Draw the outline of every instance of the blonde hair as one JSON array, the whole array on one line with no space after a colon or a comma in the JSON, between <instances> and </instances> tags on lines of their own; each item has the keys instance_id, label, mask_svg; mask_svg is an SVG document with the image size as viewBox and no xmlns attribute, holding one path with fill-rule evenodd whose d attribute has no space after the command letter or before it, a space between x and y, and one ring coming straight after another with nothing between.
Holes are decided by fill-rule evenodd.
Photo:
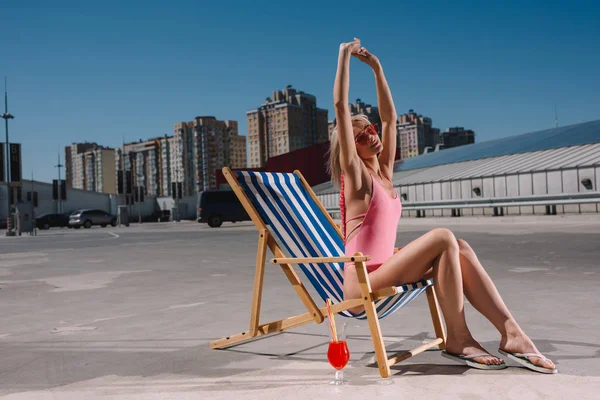
<instances>
[{"instance_id":1,"label":"blonde hair","mask_svg":"<svg viewBox=\"0 0 600 400\"><path fill-rule=\"evenodd\" d=\"M328 172L335 187L340 189L341 185L341 175L342 173L340 159L340 146L339 144L337 128L335 128L332 133L330 144L328 168ZM361 129L371 124L367 116L363 114L351 116L352 127L353 125Z\"/></svg>"}]
</instances>

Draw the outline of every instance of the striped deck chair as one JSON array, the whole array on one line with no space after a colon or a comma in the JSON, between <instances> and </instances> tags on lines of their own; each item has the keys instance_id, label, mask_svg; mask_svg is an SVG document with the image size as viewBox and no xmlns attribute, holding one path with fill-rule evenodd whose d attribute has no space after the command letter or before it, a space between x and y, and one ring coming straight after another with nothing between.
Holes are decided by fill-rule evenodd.
<instances>
[{"instance_id":1,"label":"striped deck chair","mask_svg":"<svg viewBox=\"0 0 600 400\"><path fill-rule=\"evenodd\" d=\"M270 173L246 171L233 172L228 168L223 168L224 175L259 232L255 270L254 287L250 319L250 327L248 331L211 342L211 348L215 349L229 347L254 338L276 332L281 332L311 322L322 323L327 316L326 306L319 308L304 286L292 265L298 265L323 301L329 297L333 304L333 312L342 316L367 320L373 342L377 363L382 377L389 377L391 365L436 346L443 350L445 343L445 334L432 281L428 280L372 291L365 263L371 257L357 253L351 257L345 256L341 232L300 173ZM379 320L408 304L423 291L426 291L436 339L413 350L388 358L380 329ZM271 263L280 265L294 289L306 307L306 313L263 324L259 323L264 272L267 246L274 256ZM355 262L362 298L343 300L343 262ZM351 314L348 309L364 305L364 311L359 314Z\"/></svg>"}]
</instances>

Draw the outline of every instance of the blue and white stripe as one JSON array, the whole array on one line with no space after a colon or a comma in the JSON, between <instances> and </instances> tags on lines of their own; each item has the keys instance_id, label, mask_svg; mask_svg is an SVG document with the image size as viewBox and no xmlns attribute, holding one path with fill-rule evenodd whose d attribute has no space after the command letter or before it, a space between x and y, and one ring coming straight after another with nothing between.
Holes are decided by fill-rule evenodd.
<instances>
[{"instance_id":1,"label":"blue and white stripe","mask_svg":"<svg viewBox=\"0 0 600 400\"><path fill-rule=\"evenodd\" d=\"M287 256L292 257L335 257L344 256L344 245L342 239L321 210L304 188L298 176L288 173L270 173L247 171L235 171L241 186L266 224L270 233ZM323 300L330 298L334 303L343 301L343 263L320 263L318 264L299 264L301 269ZM409 303L434 282L429 280L397 287L398 294L375 302L379 318L383 318ZM343 311L341 315L366 320L366 313L355 315Z\"/></svg>"}]
</instances>

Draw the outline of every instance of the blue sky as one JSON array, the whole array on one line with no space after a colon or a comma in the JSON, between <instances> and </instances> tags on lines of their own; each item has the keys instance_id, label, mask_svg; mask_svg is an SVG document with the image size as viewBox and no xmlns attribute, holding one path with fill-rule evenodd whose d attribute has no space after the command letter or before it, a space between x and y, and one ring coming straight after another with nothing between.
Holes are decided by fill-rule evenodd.
<instances>
[{"instance_id":1,"label":"blue sky","mask_svg":"<svg viewBox=\"0 0 600 400\"><path fill-rule=\"evenodd\" d=\"M72 142L95 141L103 145L120 146L124 134L127 141L172 134L174 122L191 120L199 114L240 121L240 134L248 133L245 112L260 105L273 91L289 85L317 96L319 106L328 109L332 120L332 90L339 43L359 36L365 46L382 60L399 114L411 108L432 118L435 127L464 126L476 131L477 142L552 127L556 103L560 125L600 119L600 6L591 1L452 2L440 1L394 1L388 6L376 6L376 2L353 2L313 2L304 2L105 1L94 7L80 4L92 2L27 2L27 7L3 4L0 14L0 75L9 78L9 111L17 117L10 124L11 141L23 143L23 175L46 181L55 177L57 152ZM352 63L350 98L376 103L374 80L366 64Z\"/></svg>"}]
</instances>

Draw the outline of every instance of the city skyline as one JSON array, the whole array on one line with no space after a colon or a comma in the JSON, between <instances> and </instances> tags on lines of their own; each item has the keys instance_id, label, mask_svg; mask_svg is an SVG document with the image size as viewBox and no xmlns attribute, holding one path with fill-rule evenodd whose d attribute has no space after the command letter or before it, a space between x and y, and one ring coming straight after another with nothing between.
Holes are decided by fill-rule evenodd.
<instances>
[{"instance_id":1,"label":"city skyline","mask_svg":"<svg viewBox=\"0 0 600 400\"><path fill-rule=\"evenodd\" d=\"M594 71L600 56L589 49L600 48L600 37L593 22L599 5L566 3L524 6L518 3L486 4L481 6L397 4L383 12L375 7L351 6L331 11L316 5L275 5L250 20L245 15L253 12L253 7L212 4L201 8L188 2L176 8L120 8L109 1L100 8L60 5L49 8L8 8L0 17L5 33L0 40L7 56L0 73L9 79L9 112L16 117L10 121L11 142L23 144L23 175L50 182L56 175L56 153L70 143L95 142L111 147L121 147L123 135L128 142L171 134L173 122L191 115L218 115L220 119L239 121L239 135L248 136L246 111L263 102L265 94L289 84L315 95L333 120L332 91L338 44L357 36L383 63L399 115L412 108L433 118L440 129L463 125L477 132L477 142L553 127L555 104L561 126L600 118L600 84ZM377 108L374 80L367 67L354 60L351 67L350 99L359 98ZM180 23L181 10L209 15L201 24ZM292 17L292 23L279 25L272 22ZM353 23L359 17L374 23Z\"/></svg>"}]
</instances>

